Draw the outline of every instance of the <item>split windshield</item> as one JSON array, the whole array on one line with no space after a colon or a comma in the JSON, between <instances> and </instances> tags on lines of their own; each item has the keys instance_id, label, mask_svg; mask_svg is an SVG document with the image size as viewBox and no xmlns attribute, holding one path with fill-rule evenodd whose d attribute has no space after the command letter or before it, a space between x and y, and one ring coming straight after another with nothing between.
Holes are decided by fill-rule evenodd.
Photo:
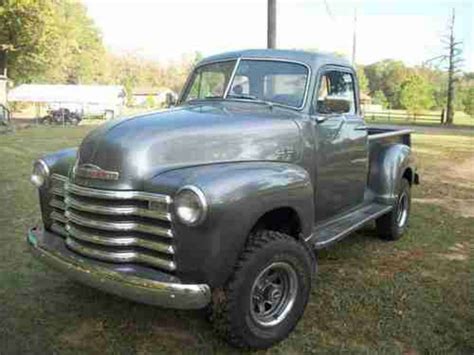
<instances>
[{"instance_id":1,"label":"split windshield","mask_svg":"<svg viewBox=\"0 0 474 355\"><path fill-rule=\"evenodd\" d=\"M244 60L240 61L234 73L234 69L237 64L235 60L202 65L195 69L183 97L184 102L199 100L225 99L232 100L241 100L272 103L299 109L303 104L308 76L308 70L306 66L297 63L271 60Z\"/></svg>"}]
</instances>

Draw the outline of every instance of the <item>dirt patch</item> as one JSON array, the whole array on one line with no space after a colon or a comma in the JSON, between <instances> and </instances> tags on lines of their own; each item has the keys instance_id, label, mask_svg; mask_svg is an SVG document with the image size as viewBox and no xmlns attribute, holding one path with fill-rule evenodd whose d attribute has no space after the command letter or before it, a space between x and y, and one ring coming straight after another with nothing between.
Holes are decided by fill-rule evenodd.
<instances>
[{"instance_id":1,"label":"dirt patch","mask_svg":"<svg viewBox=\"0 0 474 355\"><path fill-rule=\"evenodd\" d=\"M98 349L104 349L106 345L106 342L103 336L104 328L103 322L95 319L86 319L73 327L73 331L69 328L64 332L60 336L60 340L65 343L69 346L82 348L87 347L91 344L94 344L94 347Z\"/></svg>"},{"instance_id":2,"label":"dirt patch","mask_svg":"<svg viewBox=\"0 0 474 355\"><path fill-rule=\"evenodd\" d=\"M470 246L467 242L462 243L462 242L458 243L457 243L449 248L448 247L449 252L444 254L438 254L440 258L446 259L452 261L464 261L468 260L469 256Z\"/></svg>"},{"instance_id":3,"label":"dirt patch","mask_svg":"<svg viewBox=\"0 0 474 355\"><path fill-rule=\"evenodd\" d=\"M442 159L430 158L428 165L424 167L422 175L422 182L425 181L439 185L440 183L452 185L454 187L459 187L467 189L474 189L474 155L470 155L467 159L460 159L460 157L454 156L449 159Z\"/></svg>"},{"instance_id":4,"label":"dirt patch","mask_svg":"<svg viewBox=\"0 0 474 355\"><path fill-rule=\"evenodd\" d=\"M470 187L470 188L474 187L474 156L470 158L459 164L455 164L449 169L445 173L448 177L452 179L452 181L457 181L458 184L465 187Z\"/></svg>"},{"instance_id":5,"label":"dirt patch","mask_svg":"<svg viewBox=\"0 0 474 355\"><path fill-rule=\"evenodd\" d=\"M421 203L432 204L439 206L448 210L462 217L469 218L474 218L474 199L466 199L446 198L440 199L442 198L413 198L413 202L417 203Z\"/></svg>"}]
</instances>

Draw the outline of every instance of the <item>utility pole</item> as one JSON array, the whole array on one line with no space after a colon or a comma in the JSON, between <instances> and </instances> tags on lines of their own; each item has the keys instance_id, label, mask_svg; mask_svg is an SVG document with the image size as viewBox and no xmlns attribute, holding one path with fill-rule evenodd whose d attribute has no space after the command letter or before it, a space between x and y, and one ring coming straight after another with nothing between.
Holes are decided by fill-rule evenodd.
<instances>
[{"instance_id":1,"label":"utility pole","mask_svg":"<svg viewBox=\"0 0 474 355\"><path fill-rule=\"evenodd\" d=\"M352 53L352 64L355 65L356 53L356 46L357 28L357 8L354 8L354 12L353 29L353 34Z\"/></svg>"},{"instance_id":2,"label":"utility pole","mask_svg":"<svg viewBox=\"0 0 474 355\"><path fill-rule=\"evenodd\" d=\"M267 47L268 49L272 49L276 48L276 0L268 0L267 13Z\"/></svg>"}]
</instances>

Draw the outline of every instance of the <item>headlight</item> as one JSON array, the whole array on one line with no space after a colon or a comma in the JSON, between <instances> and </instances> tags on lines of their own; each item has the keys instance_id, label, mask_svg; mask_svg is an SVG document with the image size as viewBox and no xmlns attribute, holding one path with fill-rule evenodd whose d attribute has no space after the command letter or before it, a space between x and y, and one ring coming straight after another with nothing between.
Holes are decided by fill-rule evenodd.
<instances>
[{"instance_id":1,"label":"headlight","mask_svg":"<svg viewBox=\"0 0 474 355\"><path fill-rule=\"evenodd\" d=\"M30 180L32 184L39 188L44 185L49 175L49 169L48 167L44 161L40 159L41 160L37 160L34 164L33 171Z\"/></svg>"},{"instance_id":2,"label":"headlight","mask_svg":"<svg viewBox=\"0 0 474 355\"><path fill-rule=\"evenodd\" d=\"M196 187L192 186L185 186L179 190L174 199L174 206L175 212L181 222L187 225L191 225L192 226L197 225L204 221L206 217L207 211L207 204L206 199L202 191Z\"/></svg>"}]
</instances>

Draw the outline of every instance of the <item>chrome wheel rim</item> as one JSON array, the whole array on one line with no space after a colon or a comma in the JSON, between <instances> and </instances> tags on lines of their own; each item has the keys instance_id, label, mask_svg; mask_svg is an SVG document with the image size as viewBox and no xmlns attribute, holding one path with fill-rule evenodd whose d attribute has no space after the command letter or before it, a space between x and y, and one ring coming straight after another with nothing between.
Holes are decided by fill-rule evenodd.
<instances>
[{"instance_id":1,"label":"chrome wheel rim","mask_svg":"<svg viewBox=\"0 0 474 355\"><path fill-rule=\"evenodd\" d=\"M403 227L406 223L408 216L408 197L406 193L403 193L400 197L398 202L397 209L397 224L399 228Z\"/></svg>"},{"instance_id":2,"label":"chrome wheel rim","mask_svg":"<svg viewBox=\"0 0 474 355\"><path fill-rule=\"evenodd\" d=\"M295 269L289 264L285 262L275 262L266 267L257 277L253 284L250 295L250 313L254 321L258 324L265 327L275 326L284 320L291 310L295 302L298 288L298 279Z\"/></svg>"}]
</instances>

